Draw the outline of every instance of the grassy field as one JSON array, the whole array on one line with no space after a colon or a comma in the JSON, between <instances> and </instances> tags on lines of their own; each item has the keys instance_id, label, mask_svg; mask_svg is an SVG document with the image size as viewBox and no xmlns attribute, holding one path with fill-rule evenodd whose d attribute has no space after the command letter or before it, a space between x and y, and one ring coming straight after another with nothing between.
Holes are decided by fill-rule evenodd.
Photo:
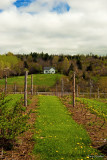
<instances>
[{"instance_id":1,"label":"grassy field","mask_svg":"<svg viewBox=\"0 0 107 160\"><path fill-rule=\"evenodd\" d=\"M48 86L49 87L53 86L56 82L56 81L60 79L63 75L59 74L34 74L33 77L34 85ZM24 76L16 76L18 77L14 77L8 78L8 84L13 85L15 83L19 85L24 85ZM31 83L31 75L28 75L28 85L32 84ZM4 85L5 83L5 79L0 79L0 85Z\"/></svg>"},{"instance_id":2,"label":"grassy field","mask_svg":"<svg viewBox=\"0 0 107 160\"><path fill-rule=\"evenodd\" d=\"M35 155L39 155L41 160L58 160L62 159L69 160L79 160L92 159L90 158L93 154L94 158L94 159L98 159L98 155L102 155L99 153L94 149L92 148L90 139L86 131L82 126L77 124L71 117L65 106L63 105L57 97L53 96L39 96L39 106L37 111L35 112L38 112L38 117L35 124L36 132L34 136L35 143L34 152ZM100 160L102 159L104 158L100 158Z\"/></svg>"},{"instance_id":3,"label":"grassy field","mask_svg":"<svg viewBox=\"0 0 107 160\"><path fill-rule=\"evenodd\" d=\"M106 101L101 102L103 101L99 99L95 100L97 99L80 98L77 98L77 101L79 101L86 105L86 107L88 107L91 111L95 113L99 116L103 117L107 119L107 105Z\"/></svg>"}]
</instances>

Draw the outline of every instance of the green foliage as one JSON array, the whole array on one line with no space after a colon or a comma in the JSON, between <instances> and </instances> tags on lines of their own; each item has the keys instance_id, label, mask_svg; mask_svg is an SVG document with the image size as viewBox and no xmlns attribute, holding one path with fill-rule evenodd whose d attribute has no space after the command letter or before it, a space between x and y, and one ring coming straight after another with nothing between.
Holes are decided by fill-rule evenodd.
<instances>
[{"instance_id":1,"label":"green foliage","mask_svg":"<svg viewBox=\"0 0 107 160\"><path fill-rule=\"evenodd\" d=\"M23 100L21 96L22 95L12 95L5 97L4 93L3 95L2 93L0 96L0 132L1 130L0 139L2 140L2 144L9 140L12 140L13 141L16 137L17 136L21 133L23 133L27 128L27 120L29 116L29 114L25 114L25 112L26 108L24 107L23 106Z\"/></svg>"},{"instance_id":2,"label":"green foliage","mask_svg":"<svg viewBox=\"0 0 107 160\"><path fill-rule=\"evenodd\" d=\"M107 119L107 103L102 102L97 99L98 100L93 99L83 98L77 98L77 101L79 101L86 105L87 108L91 110L90 111L96 114L100 117L102 117L106 119Z\"/></svg>"},{"instance_id":3,"label":"green foliage","mask_svg":"<svg viewBox=\"0 0 107 160\"><path fill-rule=\"evenodd\" d=\"M20 65L20 61L21 63L20 59L19 59L11 53L6 54L8 55L0 55L0 71L3 71L1 72L0 73L0 77L4 77L5 75L9 75L7 76L11 75L16 74L16 75L20 73L21 71L22 73L22 65Z\"/></svg>"},{"instance_id":4,"label":"green foliage","mask_svg":"<svg viewBox=\"0 0 107 160\"><path fill-rule=\"evenodd\" d=\"M99 154L96 150L92 148L90 139L85 129L80 125L79 125L72 119L64 105L60 102L58 98L54 96L39 96L39 100L38 117L35 124L36 130L36 132L34 136L35 143L34 152L35 154L40 156L41 159L46 160L57 160L63 159L68 160L87 159L90 157L87 155L93 155L97 160L96 156L97 154L101 155L101 153Z\"/></svg>"},{"instance_id":5,"label":"green foliage","mask_svg":"<svg viewBox=\"0 0 107 160\"><path fill-rule=\"evenodd\" d=\"M18 63L18 58L16 56L10 55L0 55L0 62L1 60L3 64L4 63L3 69L8 67L10 69Z\"/></svg>"}]
</instances>

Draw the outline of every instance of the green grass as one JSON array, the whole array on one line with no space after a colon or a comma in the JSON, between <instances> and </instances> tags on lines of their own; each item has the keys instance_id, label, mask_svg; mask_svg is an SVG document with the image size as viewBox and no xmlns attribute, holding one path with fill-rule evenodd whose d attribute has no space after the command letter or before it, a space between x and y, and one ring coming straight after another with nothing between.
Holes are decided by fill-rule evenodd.
<instances>
[{"instance_id":1,"label":"green grass","mask_svg":"<svg viewBox=\"0 0 107 160\"><path fill-rule=\"evenodd\" d=\"M72 118L66 108L60 101L57 97L53 96L39 96L39 97L38 117L35 124L36 132L34 135L35 144L34 149L34 151L33 151L35 155L39 155L41 160L58 160L62 159L69 160L82 160L89 159L89 155L95 155L94 159L99 159L95 156L98 154L102 155L96 151L96 150L92 148L90 139L86 131L82 126L77 124ZM99 158L102 159L104 158Z\"/></svg>"},{"instance_id":2,"label":"green grass","mask_svg":"<svg viewBox=\"0 0 107 160\"><path fill-rule=\"evenodd\" d=\"M56 83L56 81L60 79L63 75L59 74L34 74L33 77L34 85L39 85L51 87L52 86ZM7 82L9 83L7 84L13 85L15 83L19 85L24 85L24 76L16 76L18 77L14 77L8 78ZM32 84L31 83L31 75L28 75L28 85ZM5 83L5 79L0 79L0 85L4 85Z\"/></svg>"},{"instance_id":3,"label":"green grass","mask_svg":"<svg viewBox=\"0 0 107 160\"><path fill-rule=\"evenodd\" d=\"M96 99L98 100L94 99L82 98L77 98L77 101L80 101L86 105L90 110L94 112L98 115L102 117L103 117L107 118L107 104L105 100L105 102L101 102L101 100Z\"/></svg>"}]
</instances>

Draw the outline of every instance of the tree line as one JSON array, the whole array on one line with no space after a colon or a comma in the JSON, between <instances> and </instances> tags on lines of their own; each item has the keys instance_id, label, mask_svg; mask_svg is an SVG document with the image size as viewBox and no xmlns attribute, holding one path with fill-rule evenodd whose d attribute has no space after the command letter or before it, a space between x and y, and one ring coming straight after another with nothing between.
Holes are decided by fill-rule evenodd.
<instances>
[{"instance_id":1,"label":"tree line","mask_svg":"<svg viewBox=\"0 0 107 160\"><path fill-rule=\"evenodd\" d=\"M50 55L47 53L39 53L35 52L28 54L20 54L14 55L13 53L9 52L8 53L4 55L0 55L0 78L3 78L5 75L6 74L9 76L15 76L24 75L25 71L28 70L30 74L43 73L43 68L46 67L51 67L49 66L55 67L56 71L56 72L64 74L68 76L71 76L73 71L74 71L78 74L76 74L77 78L82 78L86 80L93 76L106 76L107 74L107 56L100 56L91 54L87 55L72 55L74 56L68 55Z\"/></svg>"}]
</instances>

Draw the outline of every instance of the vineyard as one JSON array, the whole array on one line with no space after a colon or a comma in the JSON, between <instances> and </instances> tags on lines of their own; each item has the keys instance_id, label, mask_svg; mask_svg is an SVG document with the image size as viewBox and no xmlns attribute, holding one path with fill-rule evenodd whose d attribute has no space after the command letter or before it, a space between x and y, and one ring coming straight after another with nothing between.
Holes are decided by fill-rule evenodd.
<instances>
[{"instance_id":1,"label":"vineyard","mask_svg":"<svg viewBox=\"0 0 107 160\"><path fill-rule=\"evenodd\" d=\"M31 85L31 79L30 74L27 78L27 87L28 88L24 89L24 76L11 78L7 78L8 85L12 85L15 83L23 86L23 90L22 94L9 94L8 91L1 92L0 97L0 159L17 160L31 160L29 159L37 160L55 160L59 159L72 160L83 160L88 159L105 160L107 157L107 99L98 97L96 99L92 97L88 98L79 95L72 91L76 88L72 88L70 92L67 92L67 96L64 92L65 88L70 89L70 84L68 85L66 77L58 74L54 75L33 75L33 83L35 86L35 82L41 89L41 86L49 87L54 94L50 95L45 91L48 95L38 95L33 92L33 94L27 94L30 89L36 89L34 88L29 88ZM1 90L5 85L5 79L0 80ZM27 93L26 105L24 105L25 99ZM75 96L75 99L72 97Z\"/></svg>"},{"instance_id":2,"label":"vineyard","mask_svg":"<svg viewBox=\"0 0 107 160\"><path fill-rule=\"evenodd\" d=\"M105 103L98 100L93 99L89 100L91 99L81 98L77 98L77 103L79 100L80 104L82 101L82 105L83 103L85 106L86 107L93 113L99 116L100 117L105 118L103 119L107 119L107 102L105 98Z\"/></svg>"}]
</instances>

